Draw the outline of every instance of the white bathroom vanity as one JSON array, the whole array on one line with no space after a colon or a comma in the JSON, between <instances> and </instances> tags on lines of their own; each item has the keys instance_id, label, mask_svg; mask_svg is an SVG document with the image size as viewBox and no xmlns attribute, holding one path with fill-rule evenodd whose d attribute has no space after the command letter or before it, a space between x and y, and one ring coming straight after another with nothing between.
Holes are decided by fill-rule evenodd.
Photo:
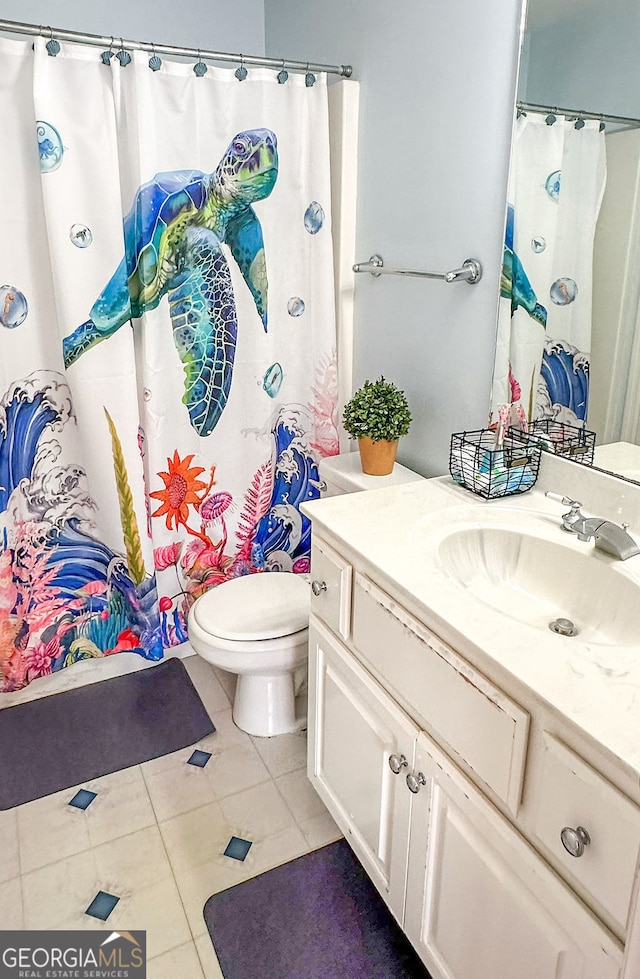
<instances>
[{"instance_id":1,"label":"white bathroom vanity","mask_svg":"<svg viewBox=\"0 0 640 979\"><path fill-rule=\"evenodd\" d=\"M314 502L302 508L313 521L312 608L310 627L308 776L434 979L637 979L640 975L640 912L637 905L640 834L640 556L622 562L560 530L561 507L537 491L499 501L483 502L444 477ZM574 636L557 635L547 627L555 617L573 618L578 631Z\"/></svg>"}]
</instances>

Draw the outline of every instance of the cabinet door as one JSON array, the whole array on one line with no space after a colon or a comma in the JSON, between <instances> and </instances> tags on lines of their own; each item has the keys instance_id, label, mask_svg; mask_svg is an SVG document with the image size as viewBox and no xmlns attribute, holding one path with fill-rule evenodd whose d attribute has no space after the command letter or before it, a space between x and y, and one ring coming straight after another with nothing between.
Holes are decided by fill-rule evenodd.
<instances>
[{"instance_id":1,"label":"cabinet door","mask_svg":"<svg viewBox=\"0 0 640 979\"><path fill-rule=\"evenodd\" d=\"M310 626L309 688L308 776L371 878L399 922L403 920L411 796L405 777L412 769L417 728L329 631L311 615ZM400 769L396 775L391 765Z\"/></svg>"},{"instance_id":2,"label":"cabinet door","mask_svg":"<svg viewBox=\"0 0 640 979\"><path fill-rule=\"evenodd\" d=\"M405 930L435 979L590 979L615 979L620 973L623 952L618 944L544 862L423 733L417 741L415 768L426 776L423 788L430 805L414 806L411 824Z\"/></svg>"}]
</instances>

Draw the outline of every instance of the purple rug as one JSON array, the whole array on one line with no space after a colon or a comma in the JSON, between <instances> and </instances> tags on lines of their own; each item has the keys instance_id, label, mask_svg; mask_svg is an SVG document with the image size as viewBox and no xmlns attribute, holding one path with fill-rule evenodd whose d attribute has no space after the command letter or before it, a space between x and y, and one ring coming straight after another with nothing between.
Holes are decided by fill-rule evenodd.
<instances>
[{"instance_id":1,"label":"purple rug","mask_svg":"<svg viewBox=\"0 0 640 979\"><path fill-rule=\"evenodd\" d=\"M225 979L429 979L429 975L346 842L341 840L212 896L204 906L204 917Z\"/></svg>"},{"instance_id":2,"label":"purple rug","mask_svg":"<svg viewBox=\"0 0 640 979\"><path fill-rule=\"evenodd\" d=\"M0 710L0 810L5 810L109 773L136 765L195 743L215 729L182 662L175 657L155 666Z\"/></svg>"}]
</instances>

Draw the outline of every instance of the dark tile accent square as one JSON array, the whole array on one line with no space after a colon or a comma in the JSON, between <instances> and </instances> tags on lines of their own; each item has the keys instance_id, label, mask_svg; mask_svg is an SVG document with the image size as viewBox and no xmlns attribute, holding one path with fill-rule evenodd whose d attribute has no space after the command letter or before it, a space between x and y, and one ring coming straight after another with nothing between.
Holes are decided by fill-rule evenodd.
<instances>
[{"instance_id":1,"label":"dark tile accent square","mask_svg":"<svg viewBox=\"0 0 640 979\"><path fill-rule=\"evenodd\" d=\"M97 796L97 793L85 789L81 789L76 794L69 802L68 805L85 811Z\"/></svg>"},{"instance_id":2,"label":"dark tile accent square","mask_svg":"<svg viewBox=\"0 0 640 979\"><path fill-rule=\"evenodd\" d=\"M88 915L92 916L101 920L106 921L109 916L119 901L119 897L107 893L100 890L85 912Z\"/></svg>"},{"instance_id":3,"label":"dark tile accent square","mask_svg":"<svg viewBox=\"0 0 640 979\"><path fill-rule=\"evenodd\" d=\"M244 861L252 845L252 842L233 836L230 840L224 852L224 855L240 861Z\"/></svg>"},{"instance_id":4,"label":"dark tile accent square","mask_svg":"<svg viewBox=\"0 0 640 979\"><path fill-rule=\"evenodd\" d=\"M197 749L191 755L187 763L202 768L205 766L211 757L211 753Z\"/></svg>"}]
</instances>

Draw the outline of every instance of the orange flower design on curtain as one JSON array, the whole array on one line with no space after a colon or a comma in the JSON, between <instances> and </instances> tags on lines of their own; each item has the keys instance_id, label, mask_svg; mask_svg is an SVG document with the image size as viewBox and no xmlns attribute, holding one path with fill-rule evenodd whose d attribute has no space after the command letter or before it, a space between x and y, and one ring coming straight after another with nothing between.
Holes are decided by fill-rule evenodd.
<instances>
[{"instance_id":1,"label":"orange flower design on curtain","mask_svg":"<svg viewBox=\"0 0 640 979\"><path fill-rule=\"evenodd\" d=\"M191 453L181 460L176 449L172 459L167 457L168 472L158 472L165 485L164 488L150 493L150 497L160 500L162 505L151 515L155 517L166 515L166 528L172 530L172 524L176 530L180 524L188 530L187 523L190 505L198 509L201 499L201 490L207 490L207 483L197 478L205 471L203 466L189 466L195 456Z\"/></svg>"}]
</instances>

